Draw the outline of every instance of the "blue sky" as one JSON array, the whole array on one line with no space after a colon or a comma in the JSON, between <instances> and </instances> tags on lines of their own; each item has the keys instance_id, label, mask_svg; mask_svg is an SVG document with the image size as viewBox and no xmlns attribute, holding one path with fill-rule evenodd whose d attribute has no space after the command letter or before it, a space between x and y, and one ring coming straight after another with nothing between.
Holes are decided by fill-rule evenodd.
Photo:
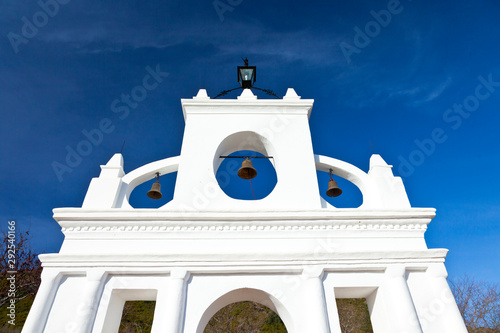
<instances>
[{"instance_id":1,"label":"blue sky","mask_svg":"<svg viewBox=\"0 0 500 333\"><path fill-rule=\"evenodd\" d=\"M1 180L0 221L3 230L9 219L15 219L20 229L29 229L36 249L41 252L57 252L63 239L59 226L52 218L53 207L80 207L91 179L98 176L100 169L123 146L126 172L153 161L180 154L184 125L180 99L195 96L199 88L206 88L210 96L237 86L235 70L245 56L258 70L256 86L269 89L282 96L292 86L301 97L315 99L310 125L315 152L347 161L367 171L372 146L394 169L394 174L402 176L413 207L436 207L438 212L425 235L429 248L449 248L447 267L451 277L466 273L480 279L498 282L500 274L500 172L500 72L498 39L500 35L500 4L496 1L309 1L222 0L218 1L97 1L75 0L26 1L4 0L0 5L0 94ZM151 70L161 74L158 81L138 103L131 102L127 112L121 95L130 95ZM89 133L98 128L106 130L101 140L87 148L86 154L69 167L65 160L69 150L78 148ZM173 175L161 180L166 199L175 179ZM345 205L360 199L349 195L349 184L345 184ZM68 166L59 176L54 170L54 162ZM137 197L137 205L150 205Z\"/></svg>"}]
</instances>

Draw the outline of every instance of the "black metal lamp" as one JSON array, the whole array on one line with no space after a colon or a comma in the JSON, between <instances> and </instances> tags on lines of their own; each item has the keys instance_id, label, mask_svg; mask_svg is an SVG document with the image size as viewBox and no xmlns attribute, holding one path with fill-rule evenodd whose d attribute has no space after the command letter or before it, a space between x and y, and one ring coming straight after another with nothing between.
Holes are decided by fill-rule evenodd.
<instances>
[{"instance_id":1,"label":"black metal lamp","mask_svg":"<svg viewBox=\"0 0 500 333\"><path fill-rule=\"evenodd\" d=\"M280 99L280 97L275 94L272 90L268 89L263 89L253 86L256 80L256 66L249 66L247 58L243 59L245 66L237 66L237 75L240 86L232 89L226 90L221 91L218 95L214 97L214 99L226 95L230 92L239 89L256 89L264 92L268 95L273 96Z\"/></svg>"},{"instance_id":2,"label":"black metal lamp","mask_svg":"<svg viewBox=\"0 0 500 333\"><path fill-rule=\"evenodd\" d=\"M242 60L244 60L245 66L238 66L238 81L242 89L252 88L254 83L256 80L256 66L249 66L248 63L248 59L246 58Z\"/></svg>"}]
</instances>

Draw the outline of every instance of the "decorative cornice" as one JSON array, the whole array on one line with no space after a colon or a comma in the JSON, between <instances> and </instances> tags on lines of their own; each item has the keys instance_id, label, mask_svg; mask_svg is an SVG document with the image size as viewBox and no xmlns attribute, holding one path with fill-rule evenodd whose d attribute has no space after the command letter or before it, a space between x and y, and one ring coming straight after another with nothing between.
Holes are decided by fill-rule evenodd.
<instances>
[{"instance_id":1,"label":"decorative cornice","mask_svg":"<svg viewBox=\"0 0 500 333\"><path fill-rule=\"evenodd\" d=\"M60 224L64 233L85 232L162 232L170 233L179 232L207 232L211 233L230 232L278 232L369 231L409 231L424 232L435 213L434 209L415 208L398 211L385 211L350 209L312 211L254 212L186 212L146 209L135 209L129 210L121 209L94 210L75 208L54 209L54 217Z\"/></svg>"},{"instance_id":2,"label":"decorative cornice","mask_svg":"<svg viewBox=\"0 0 500 333\"><path fill-rule=\"evenodd\" d=\"M60 221L63 233L74 232L184 232L212 232L216 233L225 232L271 232L288 231L292 232L303 231L360 231L364 230L371 231L379 230L384 231L425 231L427 228L427 221L414 222L389 222L383 221L377 222L339 223L334 222L330 223L305 223L297 224L293 223L265 224L259 223L255 224L246 222L220 223L199 223L195 224L188 222L181 222L177 223L167 222L163 223L159 222L153 223L148 221L131 223L112 221L95 221L91 222L75 221Z\"/></svg>"}]
</instances>

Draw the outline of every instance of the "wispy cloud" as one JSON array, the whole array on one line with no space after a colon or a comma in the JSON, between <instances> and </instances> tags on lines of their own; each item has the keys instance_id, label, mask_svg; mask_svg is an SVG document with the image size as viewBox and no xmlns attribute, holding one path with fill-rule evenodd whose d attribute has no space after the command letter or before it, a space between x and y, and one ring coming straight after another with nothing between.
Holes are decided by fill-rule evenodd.
<instances>
[{"instance_id":1,"label":"wispy cloud","mask_svg":"<svg viewBox=\"0 0 500 333\"><path fill-rule=\"evenodd\" d=\"M138 30L124 26L120 23L102 23L84 27L78 26L69 26L64 30L60 30L48 32L39 38L49 43L62 43L71 45L81 53L92 53L119 52L125 48L164 48L187 43L194 43L200 45L210 44L220 51L220 55L231 55L252 54L283 58L287 61L294 61L301 60L313 64L319 64L330 65L344 62L342 56L337 52L338 38L334 35L319 34L310 30L290 31L269 31L257 23L225 22L224 27L217 21L204 22L202 27L195 25L187 27L183 25L181 30L174 22L172 27L161 32L153 31L152 27L145 26ZM207 39L206 30L215 31L211 39ZM234 35L246 35L241 39L234 39ZM252 33L248 34L249 29Z\"/></svg>"},{"instance_id":2,"label":"wispy cloud","mask_svg":"<svg viewBox=\"0 0 500 333\"><path fill-rule=\"evenodd\" d=\"M441 96L441 95L452 82L452 77L447 77L445 81L432 85L423 85L415 87L412 87L400 90L396 88L392 88L393 91L389 93L388 98L403 97L407 97L409 106L418 106L425 103L430 102L436 99Z\"/></svg>"},{"instance_id":3,"label":"wispy cloud","mask_svg":"<svg viewBox=\"0 0 500 333\"><path fill-rule=\"evenodd\" d=\"M419 31L415 30L402 41L404 45L404 57L393 58L387 53L385 48L374 51L371 56L353 63L347 68L337 73L332 83L335 86L337 81L343 84L338 87L338 91L345 96L346 103L350 106L358 108L377 105L384 105L393 101L397 101L411 107L417 107L437 100L453 82L454 73L446 72L439 72L434 73L422 72L423 62L430 62L429 56L430 48L422 42L422 37Z\"/></svg>"},{"instance_id":4,"label":"wispy cloud","mask_svg":"<svg viewBox=\"0 0 500 333\"><path fill-rule=\"evenodd\" d=\"M436 100L441 96L452 83L453 79L449 76L440 82L437 77L435 82L430 82L429 78L425 78L427 82L419 82L420 80L402 79L394 80L386 79L377 83L373 83L376 79L384 78L384 75L374 75L369 78L366 77L361 81L351 80L345 87L343 93L351 95L346 103L354 107L363 107L377 105L384 105L389 102L398 100L410 107L417 107Z\"/></svg>"}]
</instances>

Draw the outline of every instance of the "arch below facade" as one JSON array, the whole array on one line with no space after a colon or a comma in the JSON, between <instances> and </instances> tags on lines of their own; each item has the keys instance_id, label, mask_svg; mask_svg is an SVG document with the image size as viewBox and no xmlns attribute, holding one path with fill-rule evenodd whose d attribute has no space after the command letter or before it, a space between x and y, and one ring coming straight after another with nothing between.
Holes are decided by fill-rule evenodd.
<instances>
[{"instance_id":1,"label":"arch below facade","mask_svg":"<svg viewBox=\"0 0 500 333\"><path fill-rule=\"evenodd\" d=\"M276 298L270 294L262 290L250 288L239 288L231 291L223 295L214 301L204 312L199 322L196 333L203 333L206 326L212 317L221 309L230 304L245 301L249 301L261 304L269 308L277 314L278 314L285 325L288 333L294 333L291 317L289 313L281 302Z\"/></svg>"}]
</instances>

